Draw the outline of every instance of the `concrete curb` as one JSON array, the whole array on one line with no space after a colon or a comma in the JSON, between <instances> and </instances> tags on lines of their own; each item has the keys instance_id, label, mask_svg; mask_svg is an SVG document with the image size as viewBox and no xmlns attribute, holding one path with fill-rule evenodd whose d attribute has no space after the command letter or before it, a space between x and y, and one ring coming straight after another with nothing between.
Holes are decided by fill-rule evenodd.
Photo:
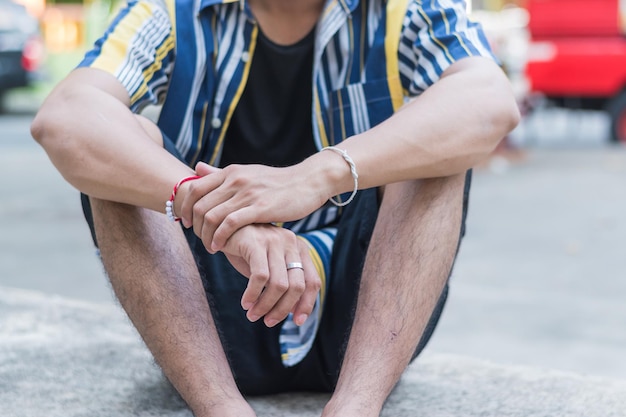
<instances>
[{"instance_id":1,"label":"concrete curb","mask_svg":"<svg viewBox=\"0 0 626 417\"><path fill-rule=\"evenodd\" d=\"M185 405L165 380L123 313L117 307L79 302L16 289L0 288L0 415L7 417L140 416L191 416ZM601 378L534 368L498 365L468 357L427 352L407 372L389 400L382 417L426 416L433 417L465 416L470 417L533 417L538 416L626 417L626 381ZM302 393L253 398L250 403L260 416L310 417L319 415L328 395Z\"/></svg>"}]
</instances>

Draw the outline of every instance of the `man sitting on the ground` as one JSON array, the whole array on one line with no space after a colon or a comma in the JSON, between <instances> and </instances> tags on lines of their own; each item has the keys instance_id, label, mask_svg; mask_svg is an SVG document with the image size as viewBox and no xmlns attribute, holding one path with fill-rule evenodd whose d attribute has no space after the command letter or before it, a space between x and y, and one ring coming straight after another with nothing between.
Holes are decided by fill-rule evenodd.
<instances>
[{"instance_id":1,"label":"man sitting on the ground","mask_svg":"<svg viewBox=\"0 0 626 417\"><path fill-rule=\"evenodd\" d=\"M123 9L83 62L50 94L33 123L32 133L67 180L82 192L85 212L116 295L162 369L197 416L255 416L243 395L305 390L333 392L322 416L360 417L379 416L385 400L409 363L417 356L431 336L446 299L449 277L464 228L471 167L485 158L519 118L509 82L493 60L481 28L468 20L462 0L198 0L135 0ZM163 104L157 125L136 114L147 104Z\"/></svg>"}]
</instances>

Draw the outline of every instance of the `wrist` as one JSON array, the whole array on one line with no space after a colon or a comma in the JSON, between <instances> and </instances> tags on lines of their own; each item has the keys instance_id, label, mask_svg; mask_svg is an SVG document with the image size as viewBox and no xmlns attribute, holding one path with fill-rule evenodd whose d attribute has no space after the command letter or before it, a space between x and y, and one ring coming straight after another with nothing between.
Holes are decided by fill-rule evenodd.
<instances>
[{"instance_id":1,"label":"wrist","mask_svg":"<svg viewBox=\"0 0 626 417\"><path fill-rule=\"evenodd\" d=\"M354 162L349 156L345 150L337 147L326 147L310 157L307 161L310 164L311 176L315 181L320 181L317 186L320 191L320 198L325 203L328 199L338 205L347 205L349 201L342 202L334 197L344 193L351 192L349 199L351 201L355 194L358 187L358 175Z\"/></svg>"},{"instance_id":2,"label":"wrist","mask_svg":"<svg viewBox=\"0 0 626 417\"><path fill-rule=\"evenodd\" d=\"M353 186L351 194L344 200L340 197L331 197L329 201L338 207L342 207L348 205L355 197L358 190L359 183L358 182L358 174L355 163L346 150L344 149L332 146L328 146L320 150L323 151L328 151L340 155L349 167L351 176L353 181Z\"/></svg>"},{"instance_id":3,"label":"wrist","mask_svg":"<svg viewBox=\"0 0 626 417\"><path fill-rule=\"evenodd\" d=\"M182 198L183 190L187 188L189 182L198 179L202 177L195 175L183 177L178 183L174 185L170 198L167 202L166 200L165 209L166 214L171 221L179 221L181 217L178 217L176 213L180 213L182 201L185 198Z\"/></svg>"}]
</instances>

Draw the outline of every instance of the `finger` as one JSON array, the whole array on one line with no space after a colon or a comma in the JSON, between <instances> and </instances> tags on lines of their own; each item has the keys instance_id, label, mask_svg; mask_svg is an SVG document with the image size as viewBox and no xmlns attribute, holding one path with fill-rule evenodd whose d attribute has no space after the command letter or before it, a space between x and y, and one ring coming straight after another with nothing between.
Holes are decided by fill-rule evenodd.
<instances>
[{"instance_id":1,"label":"finger","mask_svg":"<svg viewBox=\"0 0 626 417\"><path fill-rule=\"evenodd\" d=\"M294 268L287 271L289 282L289 288L272 309L265 317L265 323L268 327L272 327L286 318L300 299L305 289L304 269Z\"/></svg>"},{"instance_id":2,"label":"finger","mask_svg":"<svg viewBox=\"0 0 626 417\"><path fill-rule=\"evenodd\" d=\"M242 296L241 303L243 309L247 311L251 309L257 302L268 280L270 275L266 251L258 250L252 252L248 261L250 270L249 281L247 287Z\"/></svg>"},{"instance_id":3,"label":"finger","mask_svg":"<svg viewBox=\"0 0 626 417\"><path fill-rule=\"evenodd\" d=\"M187 190L185 194L178 214L182 221L184 226L188 228L193 225L196 204L210 193L214 196L212 192L222 184L224 180L224 176L217 173L214 175L205 176L195 181L191 181L187 183Z\"/></svg>"},{"instance_id":4,"label":"finger","mask_svg":"<svg viewBox=\"0 0 626 417\"><path fill-rule=\"evenodd\" d=\"M231 236L239 229L250 224L257 223L269 223L270 220L260 216L258 211L249 206L230 212L226 204L215 208L215 213L210 213L215 216L214 221L224 215L223 220L218 224L213 233L211 246L211 250L215 252L222 250Z\"/></svg>"},{"instance_id":5,"label":"finger","mask_svg":"<svg viewBox=\"0 0 626 417\"><path fill-rule=\"evenodd\" d=\"M196 169L196 174L200 176L205 176L211 174L216 173L221 171L221 169L208 164L204 162L199 162L196 164L195 171Z\"/></svg>"},{"instance_id":6,"label":"finger","mask_svg":"<svg viewBox=\"0 0 626 417\"><path fill-rule=\"evenodd\" d=\"M224 252L225 256L230 263L240 274L249 279L251 275L250 267L247 261L243 258L239 256L232 254Z\"/></svg>"},{"instance_id":7,"label":"finger","mask_svg":"<svg viewBox=\"0 0 626 417\"><path fill-rule=\"evenodd\" d=\"M248 312L247 316L250 321L255 321L264 316L270 311L287 291L289 287L289 283L285 260L285 256L283 252L279 250L272 250L268 253L269 279L265 285L265 288L259 297L256 303Z\"/></svg>"},{"instance_id":8,"label":"finger","mask_svg":"<svg viewBox=\"0 0 626 417\"><path fill-rule=\"evenodd\" d=\"M233 196L231 192L224 193L218 189L213 191L210 195L205 196L196 203L193 208L193 229L195 234L201 238L207 250L211 253L217 252L212 249L213 238L215 230L229 213L229 206L228 202Z\"/></svg>"},{"instance_id":9,"label":"finger","mask_svg":"<svg viewBox=\"0 0 626 417\"><path fill-rule=\"evenodd\" d=\"M229 238L238 230L246 224L233 230L220 246L215 245L215 231L225 223L232 224L233 219L238 219L237 210L232 208L234 206L233 202L235 198L235 194L229 193L222 196L225 201L221 201L215 200L208 202L211 196L207 196L206 200L199 204L197 208L194 207L194 216L199 219L201 214L202 210L206 210L202 216L202 222L196 225L194 217L194 229L197 235L201 235L207 249L212 254L224 249ZM214 208L209 208L210 204L217 204ZM230 225L229 229L234 228ZM196 215L196 209L198 214Z\"/></svg>"},{"instance_id":10,"label":"finger","mask_svg":"<svg viewBox=\"0 0 626 417\"><path fill-rule=\"evenodd\" d=\"M304 269L303 274L305 287L302 295L293 310L294 322L296 325L301 326L308 318L312 312L318 297L321 286L321 279L308 253L305 249L301 254L301 258Z\"/></svg>"}]
</instances>

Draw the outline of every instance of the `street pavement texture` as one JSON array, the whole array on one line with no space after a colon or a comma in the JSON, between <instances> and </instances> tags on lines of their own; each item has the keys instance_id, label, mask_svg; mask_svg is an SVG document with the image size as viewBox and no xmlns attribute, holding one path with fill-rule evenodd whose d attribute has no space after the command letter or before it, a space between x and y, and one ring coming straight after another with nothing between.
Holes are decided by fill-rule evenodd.
<instances>
[{"instance_id":1,"label":"street pavement texture","mask_svg":"<svg viewBox=\"0 0 626 417\"><path fill-rule=\"evenodd\" d=\"M598 121L575 120L576 142L569 142L573 125L560 121L568 133L547 135L552 118L534 123L533 130L544 136L540 141L534 136L522 153L500 155L475 172L467 232L451 280L451 294L439 326L425 353L408 371L386 407L384 416L626 416L626 278L626 258L623 253L626 230L626 148L610 146L598 139ZM0 189L4 198L0 204L0 416L184 416L191 415L166 383L114 300L95 253L79 207L77 192L68 186L27 132L32 114L0 116ZM326 395L296 394L251 400L261 416L318 416Z\"/></svg>"},{"instance_id":2,"label":"street pavement texture","mask_svg":"<svg viewBox=\"0 0 626 417\"><path fill-rule=\"evenodd\" d=\"M4 289L0 296L0 315L6 320L0 329L0 410L2 416L37 417L88 416L92 417L171 416L193 416L153 363L152 359L120 310L112 306L94 305L18 290ZM494 364L463 356L428 353L409 369L386 404L382 417L428 416L433 417L534 417L547 416L622 417L626 406L626 381L586 377L568 373ZM259 416L305 417L319 416L328 394L293 393L273 396L249 398L251 404Z\"/></svg>"}]
</instances>

